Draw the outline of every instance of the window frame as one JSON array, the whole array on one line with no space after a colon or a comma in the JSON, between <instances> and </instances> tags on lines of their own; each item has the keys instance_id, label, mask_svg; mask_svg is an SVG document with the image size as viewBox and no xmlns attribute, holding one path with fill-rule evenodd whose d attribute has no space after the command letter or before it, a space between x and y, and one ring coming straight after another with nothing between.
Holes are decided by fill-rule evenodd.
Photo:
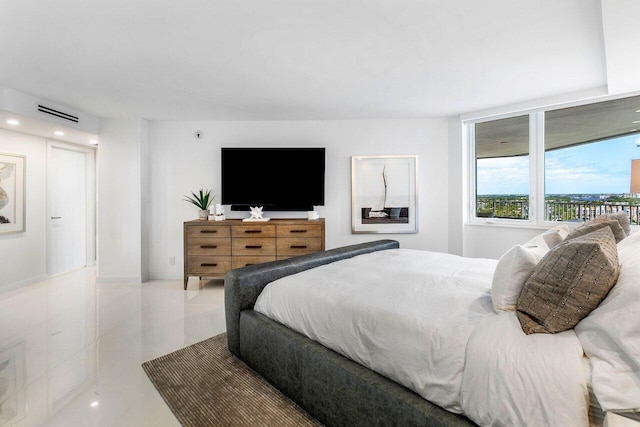
<instances>
[{"instance_id":1,"label":"window frame","mask_svg":"<svg viewBox=\"0 0 640 427\"><path fill-rule=\"evenodd\" d=\"M559 224L557 222L545 220L544 206L545 194L545 113L549 111L603 102L630 97L639 96L640 92L610 96L605 96L583 100L550 105L544 107L519 110L515 109L509 112L489 115L484 115L480 113L464 115L469 119L461 118L463 129L463 143L466 149L467 178L466 182L467 204L465 211L465 224L472 225L508 227L513 228L534 228L546 229ZM476 161L475 124L526 115L529 115L529 218L525 220L521 219L497 218L486 218L476 216L477 201L476 188ZM631 228L640 228L640 226L631 224Z\"/></svg>"}]
</instances>

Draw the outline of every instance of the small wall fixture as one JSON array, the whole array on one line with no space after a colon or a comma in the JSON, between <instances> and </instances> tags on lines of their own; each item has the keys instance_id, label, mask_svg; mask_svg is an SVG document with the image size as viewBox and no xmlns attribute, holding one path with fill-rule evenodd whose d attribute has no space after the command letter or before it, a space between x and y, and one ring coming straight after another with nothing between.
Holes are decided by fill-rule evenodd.
<instances>
[{"instance_id":1,"label":"small wall fixture","mask_svg":"<svg viewBox=\"0 0 640 427\"><path fill-rule=\"evenodd\" d=\"M18 125L21 123L18 120L14 119L8 119L6 122L7 124L12 125Z\"/></svg>"}]
</instances>

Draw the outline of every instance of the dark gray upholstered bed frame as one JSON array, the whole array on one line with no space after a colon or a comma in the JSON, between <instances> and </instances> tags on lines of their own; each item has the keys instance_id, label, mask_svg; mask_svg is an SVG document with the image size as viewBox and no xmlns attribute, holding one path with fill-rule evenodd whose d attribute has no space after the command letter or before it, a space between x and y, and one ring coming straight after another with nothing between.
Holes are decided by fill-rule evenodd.
<instances>
[{"instance_id":1,"label":"dark gray upholstered bed frame","mask_svg":"<svg viewBox=\"0 0 640 427\"><path fill-rule=\"evenodd\" d=\"M398 248L399 242L392 240L381 240L372 242L348 246L283 260L245 267L230 271L225 275L225 304L228 345L230 351L318 420L327 426L466 426L474 424L464 417L447 411L429 402L410 390L360 365L253 310L254 305L260 293L267 284L279 278L322 265L370 252Z\"/></svg>"}]
</instances>

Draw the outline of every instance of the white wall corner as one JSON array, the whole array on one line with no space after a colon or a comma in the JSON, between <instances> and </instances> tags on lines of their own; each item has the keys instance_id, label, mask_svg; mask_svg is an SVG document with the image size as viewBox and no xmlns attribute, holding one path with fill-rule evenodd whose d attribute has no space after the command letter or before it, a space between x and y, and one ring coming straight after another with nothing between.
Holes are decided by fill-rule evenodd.
<instances>
[{"instance_id":1,"label":"white wall corner","mask_svg":"<svg viewBox=\"0 0 640 427\"><path fill-rule=\"evenodd\" d=\"M143 130L145 125L141 119L105 119L101 121L102 129L98 154L98 222L98 276L107 281L133 280L139 282L143 278L142 255L142 162Z\"/></svg>"},{"instance_id":2,"label":"white wall corner","mask_svg":"<svg viewBox=\"0 0 640 427\"><path fill-rule=\"evenodd\" d=\"M463 226L464 218L463 213L466 208L464 201L465 188L464 187L466 172L463 146L464 142L463 133L463 125L460 117L456 116L448 119L448 180L449 184L448 189L450 196L448 202L449 219L448 226L448 252L454 254L459 255L463 255Z\"/></svg>"}]
</instances>

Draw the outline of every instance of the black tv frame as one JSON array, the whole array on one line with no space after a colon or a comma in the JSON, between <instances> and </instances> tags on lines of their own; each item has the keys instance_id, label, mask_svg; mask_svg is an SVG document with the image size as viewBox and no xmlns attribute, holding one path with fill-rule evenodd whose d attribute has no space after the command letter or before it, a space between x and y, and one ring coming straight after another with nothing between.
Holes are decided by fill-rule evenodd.
<instances>
[{"instance_id":1,"label":"black tv frame","mask_svg":"<svg viewBox=\"0 0 640 427\"><path fill-rule=\"evenodd\" d=\"M230 205L231 211L249 211L252 206L262 206L264 211L309 211L314 210L314 206L324 206L325 192L326 149L322 147L221 147L221 204ZM251 185L251 180L255 178L260 185L272 175L272 171L276 171L274 179L278 182L288 182L289 186L279 186L275 183L271 183L274 192L270 194L271 198L265 197L261 200L249 201L235 195L229 195L230 188L237 192L241 188ZM320 162L312 167L313 171L309 175L309 170L291 160L297 154L302 157L308 156L310 152L315 152L319 154L315 160ZM235 164L230 164L231 158L227 155L236 154L234 161L238 161L237 155L244 155L249 157L249 166ZM316 186L315 195L310 196L305 200L305 195L309 194L306 188L310 183ZM265 165L262 158L268 158L277 163ZM235 183L244 183L233 187L228 187L229 180ZM275 190L279 190L278 195L274 197Z\"/></svg>"}]
</instances>

